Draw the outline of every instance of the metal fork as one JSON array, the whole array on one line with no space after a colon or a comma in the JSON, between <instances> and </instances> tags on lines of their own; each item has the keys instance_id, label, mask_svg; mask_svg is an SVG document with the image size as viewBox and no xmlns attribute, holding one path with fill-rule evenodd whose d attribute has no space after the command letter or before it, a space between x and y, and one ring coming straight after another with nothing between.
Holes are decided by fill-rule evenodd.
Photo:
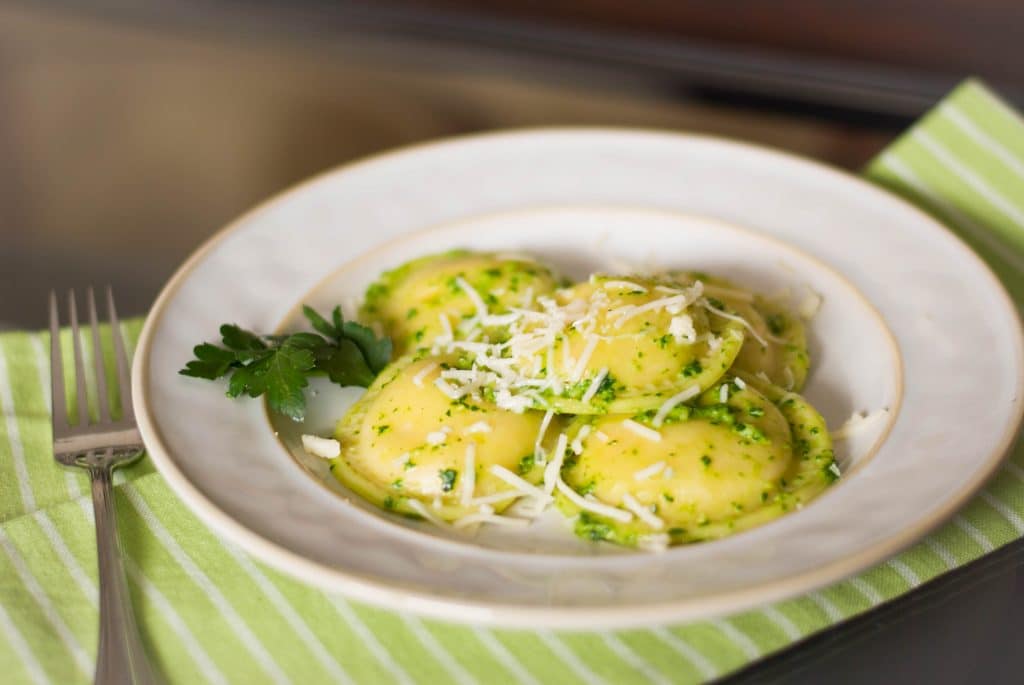
<instances>
[{"instance_id":1,"label":"metal fork","mask_svg":"<svg viewBox=\"0 0 1024 685\"><path fill-rule=\"evenodd\" d=\"M142 453L143 444L134 420L128 364L111 290L105 292L113 340L121 405L121 418L112 420L108 397L94 291L88 288L87 302L94 352L96 393L98 401L98 420L91 424L88 411L86 381L75 293L70 290L68 301L74 362L77 418L69 417L66 402L57 297L53 291L50 295L51 375L54 454L59 464L86 469L90 475L97 540L99 576L100 624L95 680L97 684L120 683L148 684L157 682L142 645L130 603L116 524L112 483L112 470L135 461Z\"/></svg>"}]
</instances>

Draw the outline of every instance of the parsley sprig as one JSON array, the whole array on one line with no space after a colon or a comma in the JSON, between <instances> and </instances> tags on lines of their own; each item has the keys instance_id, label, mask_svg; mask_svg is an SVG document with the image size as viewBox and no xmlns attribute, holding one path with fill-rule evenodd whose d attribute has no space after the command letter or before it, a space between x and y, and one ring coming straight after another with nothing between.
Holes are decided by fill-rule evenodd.
<instances>
[{"instance_id":1,"label":"parsley sprig","mask_svg":"<svg viewBox=\"0 0 1024 685\"><path fill-rule=\"evenodd\" d=\"M358 323L343 320L340 307L335 307L329 321L309 306L303 306L303 312L316 332L300 332L283 335L259 335L233 324L224 324L220 328L222 346L204 342L193 349L195 357L179 373L188 376L213 380L229 375L227 395L233 399L244 394L254 398L265 394L270 408L297 421L304 420L306 408L305 390L311 375L325 375L338 385L367 387L390 360L392 353L392 344L389 338L377 338L371 329Z\"/></svg>"}]
</instances>

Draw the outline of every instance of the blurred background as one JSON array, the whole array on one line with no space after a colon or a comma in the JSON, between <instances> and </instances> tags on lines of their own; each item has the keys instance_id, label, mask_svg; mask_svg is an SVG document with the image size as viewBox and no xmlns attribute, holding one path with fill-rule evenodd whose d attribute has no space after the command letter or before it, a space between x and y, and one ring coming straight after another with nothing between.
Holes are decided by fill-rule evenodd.
<instances>
[{"instance_id":1,"label":"blurred background","mask_svg":"<svg viewBox=\"0 0 1024 685\"><path fill-rule=\"evenodd\" d=\"M606 0L428 0L357 2L319 0L49 1L0 3L0 293L0 327L42 326L46 291L53 287L112 282L127 314L142 314L176 266L211 233L258 201L311 174L388 148L445 136L513 127L578 124L655 127L731 136L788 149L851 169L860 166L967 74L980 76L1018 104L1024 89L1020 41L1024 34L1024 3L1019 0L793 0L784 4L767 0L653 0L631 4Z\"/></svg>"}]
</instances>

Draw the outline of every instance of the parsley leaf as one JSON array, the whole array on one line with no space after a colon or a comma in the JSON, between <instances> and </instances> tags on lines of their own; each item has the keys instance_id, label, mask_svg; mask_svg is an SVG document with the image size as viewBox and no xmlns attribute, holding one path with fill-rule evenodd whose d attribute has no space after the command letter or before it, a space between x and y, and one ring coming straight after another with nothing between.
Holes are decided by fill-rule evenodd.
<instances>
[{"instance_id":1,"label":"parsley leaf","mask_svg":"<svg viewBox=\"0 0 1024 685\"><path fill-rule=\"evenodd\" d=\"M303 306L303 312L316 332L302 332L279 335L259 335L233 324L224 324L220 329L223 347L208 343L199 344L193 349L194 356L179 373L183 375L211 380L229 376L227 394L231 398L242 396L257 397L265 395L270 408L299 422L304 419L306 408L305 390L310 375L324 374L333 382L343 385L368 386L380 370L390 361L392 347L390 339L376 337L371 330L357 323L344 321L339 307L334 308L330 322L308 306Z\"/></svg>"},{"instance_id":2,"label":"parsley leaf","mask_svg":"<svg viewBox=\"0 0 1024 685\"><path fill-rule=\"evenodd\" d=\"M242 352L264 349L266 346L257 335L241 328L234 324L225 324L220 327L223 345L230 350Z\"/></svg>"},{"instance_id":3,"label":"parsley leaf","mask_svg":"<svg viewBox=\"0 0 1024 685\"><path fill-rule=\"evenodd\" d=\"M329 322L311 307L307 305L303 305L303 313L310 322L314 329L329 338L337 340L342 336L341 326L335 324L340 324L341 320L341 312L340 307L336 307L334 311L333 319L335 323Z\"/></svg>"},{"instance_id":4,"label":"parsley leaf","mask_svg":"<svg viewBox=\"0 0 1024 685\"><path fill-rule=\"evenodd\" d=\"M315 355L302 341L288 338L279 347L264 350L247 365L236 369L231 376L227 393L231 398L244 394L254 398L265 394L270 408L300 422L305 416L305 398L303 390L308 384L307 373L315 367Z\"/></svg>"},{"instance_id":5,"label":"parsley leaf","mask_svg":"<svg viewBox=\"0 0 1024 685\"><path fill-rule=\"evenodd\" d=\"M196 359L189 361L181 372L184 375L213 380L225 374L235 362L236 354L230 350L226 350L210 343L204 343L195 347L193 351Z\"/></svg>"},{"instance_id":6,"label":"parsley leaf","mask_svg":"<svg viewBox=\"0 0 1024 685\"><path fill-rule=\"evenodd\" d=\"M332 313L332 320L328 321L309 306L304 306L303 310L314 329L326 336L340 342L347 339L355 344L371 372L375 374L380 372L391 359L393 348L392 342L388 337L377 338L371 329L354 321L344 321L342 315L340 307L335 307Z\"/></svg>"},{"instance_id":7,"label":"parsley leaf","mask_svg":"<svg viewBox=\"0 0 1024 685\"><path fill-rule=\"evenodd\" d=\"M344 339L355 344L369 371L374 374L379 373L390 360L392 353L392 341L388 338L377 338L371 329L354 321L344 321L340 307L335 307L332 313L332 320L328 321L309 306L303 306L303 312L315 330L341 344ZM344 358L352 358L351 351L345 351Z\"/></svg>"},{"instance_id":8,"label":"parsley leaf","mask_svg":"<svg viewBox=\"0 0 1024 685\"><path fill-rule=\"evenodd\" d=\"M358 346L370 369L374 374L379 373L390 360L392 353L392 341L388 338L377 338L371 329L353 321L346 321L343 325L343 332L345 337L353 342Z\"/></svg>"},{"instance_id":9,"label":"parsley leaf","mask_svg":"<svg viewBox=\"0 0 1024 685\"><path fill-rule=\"evenodd\" d=\"M355 385L365 387L369 386L376 374L368 365L358 346L352 341L348 339L341 339L335 347L325 348L330 354L323 359L318 361L318 368L326 372L331 381L344 386Z\"/></svg>"}]
</instances>

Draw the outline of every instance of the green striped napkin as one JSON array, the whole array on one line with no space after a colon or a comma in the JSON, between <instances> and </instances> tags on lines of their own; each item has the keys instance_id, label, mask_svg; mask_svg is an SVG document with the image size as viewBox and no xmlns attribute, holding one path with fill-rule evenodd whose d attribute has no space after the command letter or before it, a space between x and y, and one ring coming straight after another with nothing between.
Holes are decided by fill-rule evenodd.
<instances>
[{"instance_id":1,"label":"green striped napkin","mask_svg":"<svg viewBox=\"0 0 1024 685\"><path fill-rule=\"evenodd\" d=\"M573 683L696 682L713 678L886 601L1024 535L1024 451L1019 449L976 499L947 525L907 552L859 576L810 595L721 619L661 628L610 632L508 631L455 626L381 610L324 593L263 566L210 532L177 500L146 460L114 479L130 582L146 645L171 683L258 683ZM91 506L84 476L56 468L50 454L48 337L30 332L0 335L0 675L5 682L75 683L91 681L97 638L97 574ZM900 193L955 228L993 265L1019 303L1024 300L1024 121L978 83L968 81L867 167L867 177ZM124 326L129 341L138 336L139 321Z\"/></svg>"}]
</instances>

